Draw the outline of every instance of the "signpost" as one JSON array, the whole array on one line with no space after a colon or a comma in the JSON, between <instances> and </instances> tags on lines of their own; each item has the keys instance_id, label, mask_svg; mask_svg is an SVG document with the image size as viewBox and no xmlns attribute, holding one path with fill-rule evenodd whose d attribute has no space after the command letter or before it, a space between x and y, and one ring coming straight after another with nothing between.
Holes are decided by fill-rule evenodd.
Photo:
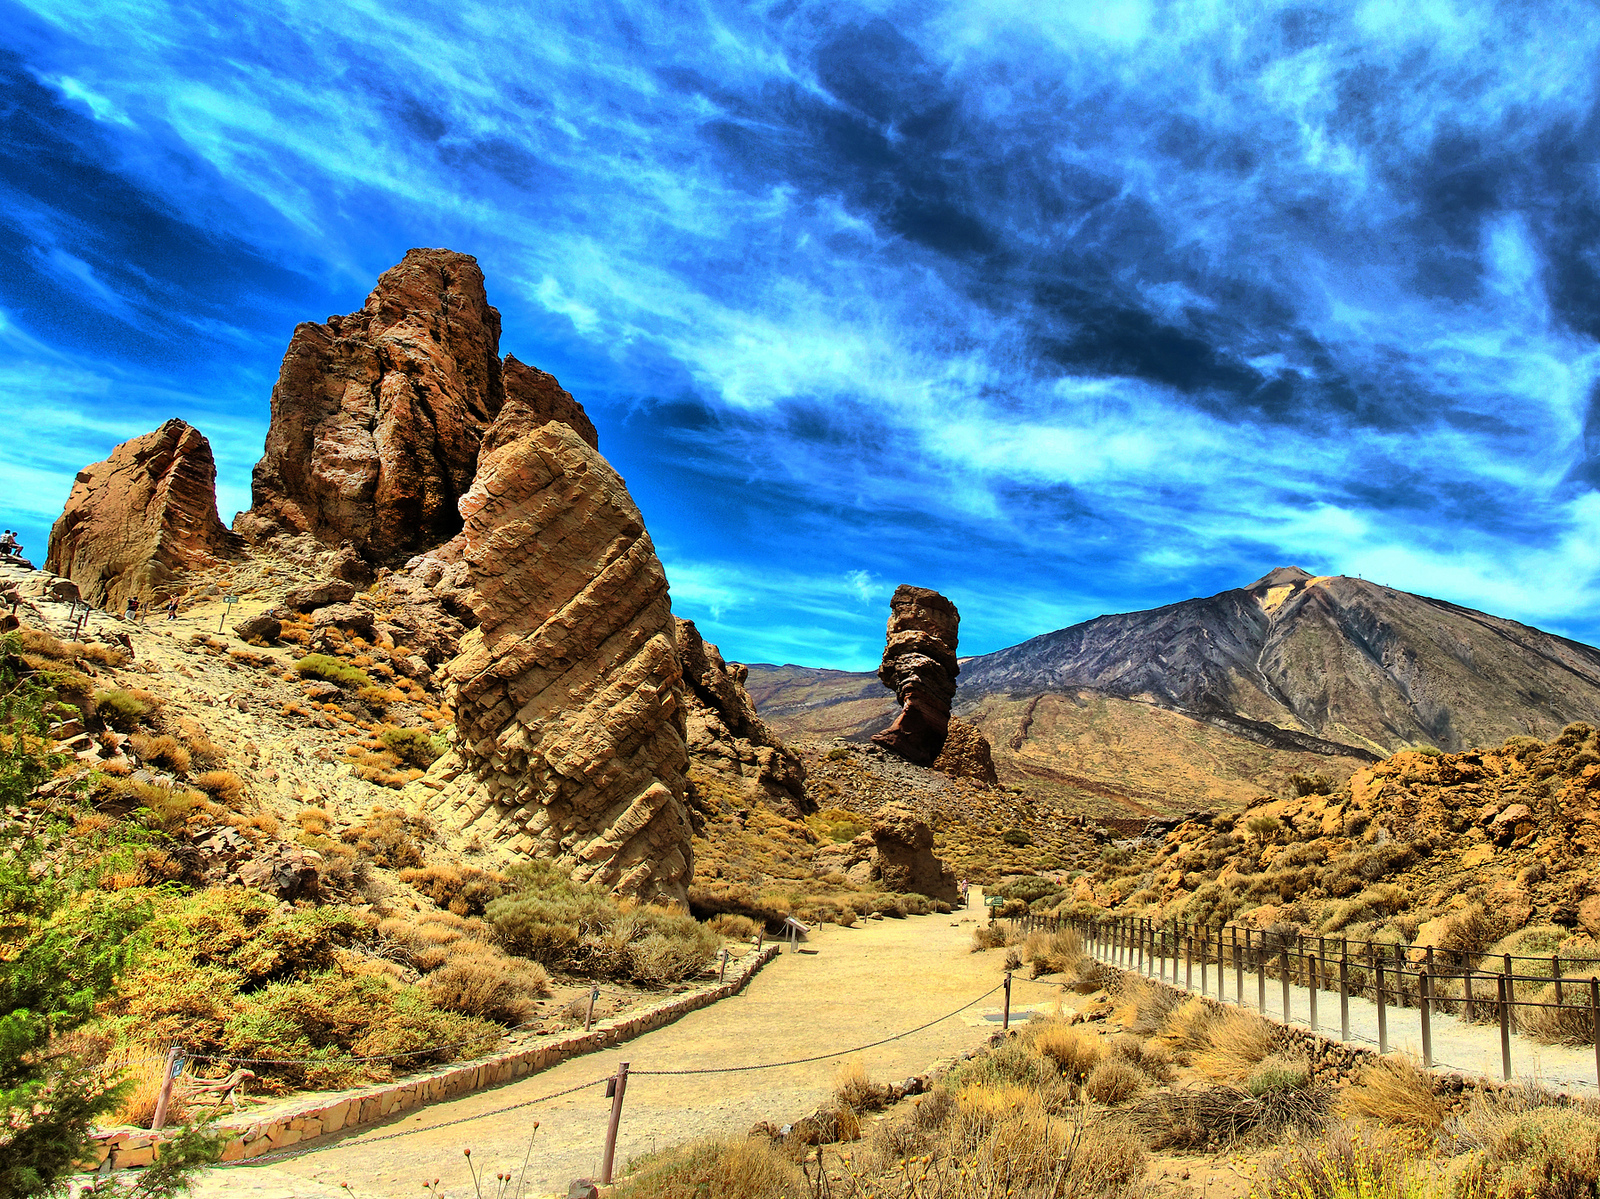
<instances>
[{"instance_id":1,"label":"signpost","mask_svg":"<svg viewBox=\"0 0 1600 1199\"><path fill-rule=\"evenodd\" d=\"M223 629L223 625L228 613L230 607L238 602L238 597L231 594L227 594L223 596L222 601L224 605L222 612L219 616L219 621L218 634L222 633Z\"/></svg>"}]
</instances>

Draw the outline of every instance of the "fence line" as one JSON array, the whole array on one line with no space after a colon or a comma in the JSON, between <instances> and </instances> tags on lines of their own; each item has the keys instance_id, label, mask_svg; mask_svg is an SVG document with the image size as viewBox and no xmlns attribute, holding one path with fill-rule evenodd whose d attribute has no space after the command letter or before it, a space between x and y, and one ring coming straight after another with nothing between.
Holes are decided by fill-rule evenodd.
<instances>
[{"instance_id":1,"label":"fence line","mask_svg":"<svg viewBox=\"0 0 1600 1199\"><path fill-rule=\"evenodd\" d=\"M1114 966L1162 981L1178 986L1181 966L1184 988L1227 1002L1230 989L1234 1003L1246 1007L1245 976L1255 978L1255 1008L1266 1016L1268 978L1278 978L1285 1024L1291 1022L1290 987L1304 987L1309 997L1309 1024L1319 1032L1318 996L1338 997L1341 1040L1351 1041L1348 1004L1352 995L1371 1000L1377 1007L1379 1053L1388 1053L1387 1014L1392 1007L1419 1011L1424 1065L1434 1066L1431 1023L1434 1013L1457 1015L1466 1023L1499 1026L1502 1077L1512 1079L1511 1031L1521 1031L1532 1018L1558 1027L1561 1042L1595 1043L1595 1078L1600 1086L1600 976L1564 974L1561 956L1496 955L1501 969L1488 971L1481 962L1490 955L1456 953L1431 946L1393 945L1252 929L1231 924L1214 926L1130 916L1050 916L1032 913L1008 918L1017 932L1076 930L1090 953ZM1517 983L1541 983L1553 989L1553 1002L1517 997ZM1549 963L1550 975L1518 973L1515 962ZM1596 959L1567 959L1566 965L1600 966ZM1439 991L1441 985L1460 988L1460 994Z\"/></svg>"}]
</instances>

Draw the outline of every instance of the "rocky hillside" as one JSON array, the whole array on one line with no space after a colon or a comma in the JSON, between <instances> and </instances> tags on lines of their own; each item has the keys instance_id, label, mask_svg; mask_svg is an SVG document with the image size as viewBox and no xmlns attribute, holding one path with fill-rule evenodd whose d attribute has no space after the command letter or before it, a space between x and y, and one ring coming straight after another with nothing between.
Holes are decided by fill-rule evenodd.
<instances>
[{"instance_id":1,"label":"rocky hillside","mask_svg":"<svg viewBox=\"0 0 1600 1199\"><path fill-rule=\"evenodd\" d=\"M1600 890L1591 867L1600 845L1600 737L1592 726L1575 722L1549 741L1519 735L1495 747L1456 754L1407 750L1360 770L1341 787L1313 776L1299 779L1298 795L1251 806L1238 815L1208 815L1180 823L1161 838L1110 852L1097 872L1079 882L1077 902L1168 919L1218 922L1234 918L1258 927L1290 926L1304 932L1440 946L1461 953L1504 952L1600 957Z\"/></svg>"},{"instance_id":2,"label":"rocky hillside","mask_svg":"<svg viewBox=\"0 0 1600 1199\"><path fill-rule=\"evenodd\" d=\"M1523 734L1549 738L1572 720L1600 721L1600 651L1520 624L1358 579L1314 576L1287 566L1245 587L1144 612L1106 616L963 662L954 710L982 730L992 745L1001 778L1106 814L1162 814L1214 806L1235 807L1285 790L1296 773L1318 773L1338 781L1396 749L1421 744L1454 751ZM751 667L749 690L764 715L784 736L841 736L858 741L875 728L890 698L870 674L760 665Z\"/></svg>"}]
</instances>

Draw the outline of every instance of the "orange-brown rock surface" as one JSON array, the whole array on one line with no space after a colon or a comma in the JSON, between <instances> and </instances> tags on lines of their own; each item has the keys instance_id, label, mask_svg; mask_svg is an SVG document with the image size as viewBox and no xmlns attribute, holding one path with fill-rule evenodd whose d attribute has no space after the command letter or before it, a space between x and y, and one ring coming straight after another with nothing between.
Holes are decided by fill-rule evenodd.
<instances>
[{"instance_id":1,"label":"orange-brown rock surface","mask_svg":"<svg viewBox=\"0 0 1600 1199\"><path fill-rule=\"evenodd\" d=\"M903 584L897 588L891 600L891 614L887 627L887 641L879 671L879 680L896 694L902 710L888 729L873 736L872 740L916 765L930 766L944 747L959 667L957 660L959 614L954 604L937 591Z\"/></svg>"},{"instance_id":2,"label":"orange-brown rock surface","mask_svg":"<svg viewBox=\"0 0 1600 1199\"><path fill-rule=\"evenodd\" d=\"M549 376L499 354L500 315L487 301L482 273L473 257L443 249L414 249L381 276L360 312L296 326L273 391L269 433L252 481L252 509L238 521L238 531L256 541L280 534L308 534L328 546L348 542L366 561L387 562L445 542L462 528L457 504L472 483L487 430L503 412L515 417L498 444L554 418L567 423L593 448L598 439L582 408Z\"/></svg>"},{"instance_id":3,"label":"orange-brown rock surface","mask_svg":"<svg viewBox=\"0 0 1600 1199\"><path fill-rule=\"evenodd\" d=\"M955 875L933 852L935 838L931 827L908 806L894 803L883 805L875 815L872 829L848 842L818 849L815 862L819 871L838 870L859 885L875 883L888 890L916 893L955 904L960 896Z\"/></svg>"},{"instance_id":4,"label":"orange-brown rock surface","mask_svg":"<svg viewBox=\"0 0 1600 1199\"><path fill-rule=\"evenodd\" d=\"M717 646L703 639L692 621L676 619L677 640L688 700L686 717L689 751L695 764L711 772L747 799L760 799L794 819L817 810L805 791L806 770L800 755L784 745L763 723L743 685L748 672L742 664L725 662Z\"/></svg>"},{"instance_id":5,"label":"orange-brown rock surface","mask_svg":"<svg viewBox=\"0 0 1600 1199\"><path fill-rule=\"evenodd\" d=\"M955 716L950 716L945 741L938 756L931 767L952 777L969 779L990 786L998 785L998 779L992 756L992 747L981 730L976 726Z\"/></svg>"},{"instance_id":6,"label":"orange-brown rock surface","mask_svg":"<svg viewBox=\"0 0 1600 1199\"><path fill-rule=\"evenodd\" d=\"M238 543L218 518L215 495L216 466L209 442L197 429L175 418L154 431L118 445L108 459L80 470L63 512L52 528L45 569L74 581L86 601L106 609L120 609L130 595L148 600L164 594L177 573L211 565L236 551Z\"/></svg>"},{"instance_id":7,"label":"orange-brown rock surface","mask_svg":"<svg viewBox=\"0 0 1600 1199\"><path fill-rule=\"evenodd\" d=\"M457 715L454 746L421 783L439 792L433 806L464 832L477 834L503 857L553 858L580 880L603 884L623 893L684 900L692 870L691 829L685 803L687 765L682 678L665 574L624 483L592 446L566 423L544 424L485 455L461 508L466 524L458 541L477 627L460 638L460 652L447 667L447 692Z\"/></svg>"}]
</instances>

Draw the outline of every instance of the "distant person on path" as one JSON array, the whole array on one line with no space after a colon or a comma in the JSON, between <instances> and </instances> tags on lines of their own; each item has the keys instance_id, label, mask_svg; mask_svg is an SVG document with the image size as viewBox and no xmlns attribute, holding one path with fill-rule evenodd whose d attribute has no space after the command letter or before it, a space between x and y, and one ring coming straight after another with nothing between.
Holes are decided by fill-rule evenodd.
<instances>
[{"instance_id":1,"label":"distant person on path","mask_svg":"<svg viewBox=\"0 0 1600 1199\"><path fill-rule=\"evenodd\" d=\"M179 605L179 599L177 595L173 595L169 600L166 606L166 619L173 622L176 619Z\"/></svg>"},{"instance_id":2,"label":"distant person on path","mask_svg":"<svg viewBox=\"0 0 1600 1199\"><path fill-rule=\"evenodd\" d=\"M959 883L959 892L962 908L965 910L969 905L969 885L966 879L962 879Z\"/></svg>"}]
</instances>

